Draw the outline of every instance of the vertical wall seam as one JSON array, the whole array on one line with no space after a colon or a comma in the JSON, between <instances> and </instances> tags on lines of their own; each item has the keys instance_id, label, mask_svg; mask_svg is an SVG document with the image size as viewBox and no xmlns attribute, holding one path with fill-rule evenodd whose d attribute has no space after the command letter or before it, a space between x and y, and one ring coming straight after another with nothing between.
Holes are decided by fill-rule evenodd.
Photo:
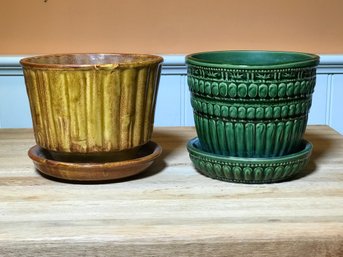
<instances>
[{"instance_id":1,"label":"vertical wall seam","mask_svg":"<svg viewBox=\"0 0 343 257\"><path fill-rule=\"evenodd\" d=\"M2 111L1 110L5 108L2 108L2 106L0 106L0 129L2 128L2 119L3 119L2 115ZM0 87L0 93L2 91ZM1 97L0 97L0 101L1 101ZM0 94L0 96L3 95L1 94ZM1 88L1 84L0 86Z\"/></svg>"},{"instance_id":2,"label":"vertical wall seam","mask_svg":"<svg viewBox=\"0 0 343 257\"><path fill-rule=\"evenodd\" d=\"M185 106L185 89L184 76L182 75L179 76L180 88L180 118L180 122L179 126L185 126L185 111L186 113Z\"/></svg>"},{"instance_id":3,"label":"vertical wall seam","mask_svg":"<svg viewBox=\"0 0 343 257\"><path fill-rule=\"evenodd\" d=\"M325 125L327 125L331 126L332 118L332 82L333 74L328 74L327 81L327 86L326 103L326 108L325 121Z\"/></svg>"},{"instance_id":4,"label":"vertical wall seam","mask_svg":"<svg viewBox=\"0 0 343 257\"><path fill-rule=\"evenodd\" d=\"M2 127L2 121L3 119L2 114L2 110L6 108L3 108L3 106L0 106L0 130ZM1 97L0 98L0 102L2 100ZM2 91L0 87L0 92ZM4 94L0 94L0 96L3 95ZM3 86L0 85L1 88ZM1 79L1 75L0 77Z\"/></svg>"}]
</instances>

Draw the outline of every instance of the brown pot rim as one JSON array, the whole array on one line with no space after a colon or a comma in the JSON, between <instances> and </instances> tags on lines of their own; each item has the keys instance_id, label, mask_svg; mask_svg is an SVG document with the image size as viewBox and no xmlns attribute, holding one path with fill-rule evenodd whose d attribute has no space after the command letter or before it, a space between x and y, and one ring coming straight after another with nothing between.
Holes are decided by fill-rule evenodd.
<instances>
[{"instance_id":1,"label":"brown pot rim","mask_svg":"<svg viewBox=\"0 0 343 257\"><path fill-rule=\"evenodd\" d=\"M20 64L25 68L50 69L60 69L64 70L73 69L82 69L89 70L93 69L98 70L111 70L117 68L128 68L145 67L149 65L154 64L162 63L163 59L161 56L149 54L129 53L62 53L58 54L49 54L33 56L24 58L20 60ZM97 56L101 55L116 56L128 57L137 58L137 61L133 60L128 62L106 62L102 63L100 62L88 63L84 64L70 63L45 63L37 62L37 60L45 58L61 57L74 56L78 55L83 56Z\"/></svg>"}]
</instances>

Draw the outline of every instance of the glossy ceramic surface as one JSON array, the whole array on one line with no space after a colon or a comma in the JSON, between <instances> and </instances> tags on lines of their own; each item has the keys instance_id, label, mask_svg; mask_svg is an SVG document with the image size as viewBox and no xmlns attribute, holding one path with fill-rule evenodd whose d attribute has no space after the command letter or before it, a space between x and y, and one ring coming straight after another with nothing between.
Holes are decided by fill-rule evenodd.
<instances>
[{"instance_id":1,"label":"glossy ceramic surface","mask_svg":"<svg viewBox=\"0 0 343 257\"><path fill-rule=\"evenodd\" d=\"M312 144L306 140L302 140L299 145L292 154L281 156L283 157L264 158L228 157L206 152L202 147L198 138L194 138L188 142L187 148L191 159L196 169L204 175L216 179L226 181L242 183L269 183L281 181L290 178L305 168L312 151Z\"/></svg>"},{"instance_id":2,"label":"glossy ceramic surface","mask_svg":"<svg viewBox=\"0 0 343 257\"><path fill-rule=\"evenodd\" d=\"M151 141L140 148L140 149L132 159L124 161L97 163L86 163L64 162L54 160L49 152L36 145L31 148L28 153L29 157L33 160L35 167L41 172L49 176L66 180L75 181L100 181L120 179L137 174L148 168L161 153L162 151L161 147L157 144Z\"/></svg>"},{"instance_id":3,"label":"glossy ceramic surface","mask_svg":"<svg viewBox=\"0 0 343 257\"><path fill-rule=\"evenodd\" d=\"M194 118L198 136L204 150L214 153L228 156L249 157L272 157L286 155L299 145L303 136L306 126L316 80L316 67L319 61L319 57L312 54L289 52L251 51L223 51L221 52L207 52L188 55L186 59L188 67L188 83L191 94L191 101L194 112Z\"/></svg>"},{"instance_id":4,"label":"glossy ceramic surface","mask_svg":"<svg viewBox=\"0 0 343 257\"><path fill-rule=\"evenodd\" d=\"M135 148L148 142L151 138L153 127L154 115L162 58L158 56L139 54L64 54L60 55L49 55L26 58L21 60L24 72L27 91L29 97L35 137L37 144L45 149L60 153L96 154L104 152L111 153Z\"/></svg>"}]
</instances>

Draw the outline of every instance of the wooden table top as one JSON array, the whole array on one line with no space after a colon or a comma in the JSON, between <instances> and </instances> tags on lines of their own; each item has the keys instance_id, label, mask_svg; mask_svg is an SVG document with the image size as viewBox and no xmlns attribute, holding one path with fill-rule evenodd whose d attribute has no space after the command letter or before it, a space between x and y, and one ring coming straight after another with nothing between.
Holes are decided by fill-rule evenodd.
<instances>
[{"instance_id":1,"label":"wooden table top","mask_svg":"<svg viewBox=\"0 0 343 257\"><path fill-rule=\"evenodd\" d=\"M98 184L70 184L46 179L36 172L31 161L27 156L27 151L34 143L32 129L0 129L0 256L279 256L343 256L343 137L329 127L323 126L309 126L305 137L313 143L314 149L310 162L306 169L291 181L272 184L252 185L238 184L218 181L202 176L193 168L186 149L186 141L195 136L194 128L155 128L153 139L163 147L163 154L147 171L129 180L123 180L116 183Z\"/></svg>"}]
</instances>

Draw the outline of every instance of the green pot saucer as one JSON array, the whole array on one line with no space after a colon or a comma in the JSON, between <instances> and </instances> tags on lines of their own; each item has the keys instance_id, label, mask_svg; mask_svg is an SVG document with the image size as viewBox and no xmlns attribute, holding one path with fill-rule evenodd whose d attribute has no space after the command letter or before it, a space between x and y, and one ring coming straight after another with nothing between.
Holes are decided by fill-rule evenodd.
<instances>
[{"instance_id":1,"label":"green pot saucer","mask_svg":"<svg viewBox=\"0 0 343 257\"><path fill-rule=\"evenodd\" d=\"M241 183L271 183L281 181L289 178L295 175L305 167L309 160L313 147L311 143L305 140L302 140L298 148L293 153L277 157L265 158L251 158L226 156L210 153L203 150L197 137L192 139L188 142L187 147L190 157L196 169L202 174L211 178L225 181Z\"/></svg>"}]
</instances>

